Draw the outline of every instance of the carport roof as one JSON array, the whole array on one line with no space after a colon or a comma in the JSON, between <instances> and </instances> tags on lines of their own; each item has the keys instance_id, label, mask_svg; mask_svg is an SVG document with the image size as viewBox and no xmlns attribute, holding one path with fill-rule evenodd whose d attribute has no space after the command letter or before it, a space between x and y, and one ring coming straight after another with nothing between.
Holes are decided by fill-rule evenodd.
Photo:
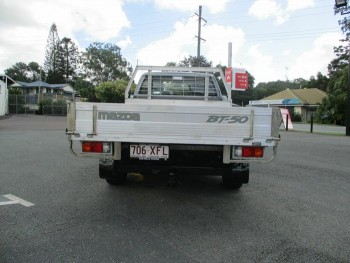
<instances>
[{"instance_id":1,"label":"carport roof","mask_svg":"<svg viewBox=\"0 0 350 263\"><path fill-rule=\"evenodd\" d=\"M66 86L68 84L49 84L43 81L37 81L29 83L27 82L20 81L16 81L16 84L12 85L14 87L30 88L35 87L43 87L47 88L60 89Z\"/></svg>"}]
</instances>

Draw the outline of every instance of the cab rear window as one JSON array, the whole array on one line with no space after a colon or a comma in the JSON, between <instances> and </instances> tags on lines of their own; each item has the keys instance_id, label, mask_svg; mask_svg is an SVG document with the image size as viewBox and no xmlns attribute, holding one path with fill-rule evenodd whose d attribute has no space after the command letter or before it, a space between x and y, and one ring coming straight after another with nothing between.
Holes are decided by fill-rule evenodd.
<instances>
[{"instance_id":1,"label":"cab rear window","mask_svg":"<svg viewBox=\"0 0 350 263\"><path fill-rule=\"evenodd\" d=\"M205 94L205 76L181 76L153 75L151 81L151 92L152 96L168 96L191 97L203 97ZM209 97L218 97L219 95L213 80L212 77L209 77L209 88L208 93ZM143 80L139 88L138 95L147 95L148 83L148 75L145 75Z\"/></svg>"}]
</instances>

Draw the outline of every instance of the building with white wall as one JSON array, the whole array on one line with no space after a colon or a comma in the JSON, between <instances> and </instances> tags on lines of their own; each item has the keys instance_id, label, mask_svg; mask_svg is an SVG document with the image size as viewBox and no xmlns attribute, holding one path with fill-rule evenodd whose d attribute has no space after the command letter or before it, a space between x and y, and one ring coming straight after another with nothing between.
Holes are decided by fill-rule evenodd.
<instances>
[{"instance_id":1,"label":"building with white wall","mask_svg":"<svg viewBox=\"0 0 350 263\"><path fill-rule=\"evenodd\" d=\"M13 84L16 82L9 77L5 75L0 75L0 116L4 116L8 114L9 113L8 102L8 86Z\"/></svg>"}]
</instances>

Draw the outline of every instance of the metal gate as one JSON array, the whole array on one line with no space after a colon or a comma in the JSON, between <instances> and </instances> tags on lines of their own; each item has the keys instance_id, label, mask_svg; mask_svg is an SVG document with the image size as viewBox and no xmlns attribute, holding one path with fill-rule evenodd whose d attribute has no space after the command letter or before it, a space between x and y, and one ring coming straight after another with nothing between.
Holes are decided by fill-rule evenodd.
<instances>
[{"instance_id":1,"label":"metal gate","mask_svg":"<svg viewBox=\"0 0 350 263\"><path fill-rule=\"evenodd\" d=\"M72 99L64 96L54 96L40 95L40 99L37 94L30 95L32 94L25 95L9 95L9 114L37 114L50 115L67 116L67 101Z\"/></svg>"}]
</instances>

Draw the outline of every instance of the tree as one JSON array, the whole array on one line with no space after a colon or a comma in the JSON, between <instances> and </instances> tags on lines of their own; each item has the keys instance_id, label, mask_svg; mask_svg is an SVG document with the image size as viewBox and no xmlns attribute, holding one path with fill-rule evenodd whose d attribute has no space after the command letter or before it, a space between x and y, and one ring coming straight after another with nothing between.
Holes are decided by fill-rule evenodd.
<instances>
[{"instance_id":1,"label":"tree","mask_svg":"<svg viewBox=\"0 0 350 263\"><path fill-rule=\"evenodd\" d=\"M310 79L307 83L306 82L304 87L309 88L316 88L324 91L327 92L328 82L329 84L329 78L321 73L322 72L318 72L316 78L313 76L310 77Z\"/></svg>"},{"instance_id":2,"label":"tree","mask_svg":"<svg viewBox=\"0 0 350 263\"><path fill-rule=\"evenodd\" d=\"M344 68L333 73L329 83L328 89L328 97L324 98L315 115L317 121L321 123L328 123L341 125L345 125L346 115L347 95L348 71L347 67Z\"/></svg>"},{"instance_id":3,"label":"tree","mask_svg":"<svg viewBox=\"0 0 350 263\"><path fill-rule=\"evenodd\" d=\"M338 21L344 34L345 32L345 39L340 40L347 45L342 45L333 48L337 58L332 60L328 67L328 72L330 79L328 85L328 97L323 100L316 113L316 119L321 122L347 125L347 135L350 121L350 116L345 116L350 113L350 106L349 97L350 91L348 90L349 72L349 58L350 52L348 44L350 40L350 23L349 17L342 17L344 18ZM335 15L347 10L349 7L347 6L342 8L335 8ZM345 122L348 118L348 123Z\"/></svg>"},{"instance_id":4,"label":"tree","mask_svg":"<svg viewBox=\"0 0 350 263\"><path fill-rule=\"evenodd\" d=\"M345 43L345 46L341 45L337 47L334 47L334 53L336 54L337 58L331 62L328 68L330 76L335 70L342 68L349 63L349 60L348 60L350 52L349 51L349 44L348 44L350 40L350 21L349 17L345 16L343 16L341 20L338 21L342 31L345 35L345 39L339 40L344 43ZM347 7L339 8L334 7L334 13L335 15L339 14L343 14L342 11L347 11L348 7L346 6Z\"/></svg>"},{"instance_id":5,"label":"tree","mask_svg":"<svg viewBox=\"0 0 350 263\"><path fill-rule=\"evenodd\" d=\"M170 67L176 67L177 65L177 63L175 62L167 62L165 66Z\"/></svg>"},{"instance_id":6,"label":"tree","mask_svg":"<svg viewBox=\"0 0 350 263\"><path fill-rule=\"evenodd\" d=\"M128 80L132 70L131 64L124 59L121 54L121 49L116 45L108 43L106 44L95 42L89 46L83 54L83 63L86 77L90 80L93 84L98 85L103 82L114 81L120 79L124 80Z\"/></svg>"},{"instance_id":7,"label":"tree","mask_svg":"<svg viewBox=\"0 0 350 263\"><path fill-rule=\"evenodd\" d=\"M92 102L99 102L99 100L96 96L95 92L95 88L93 84L90 82L85 80L81 77L79 77L76 81L75 85L75 89L79 94L81 97L87 99L87 101Z\"/></svg>"},{"instance_id":8,"label":"tree","mask_svg":"<svg viewBox=\"0 0 350 263\"><path fill-rule=\"evenodd\" d=\"M80 58L79 57L79 51L75 43L69 38L64 37L59 43L57 55L59 64L58 65L58 72L63 75L67 83L72 82L74 78L75 79L77 74L77 70Z\"/></svg>"},{"instance_id":9,"label":"tree","mask_svg":"<svg viewBox=\"0 0 350 263\"><path fill-rule=\"evenodd\" d=\"M180 60L179 66L184 67L212 67L212 63L211 61L209 62L204 56L200 56L199 59L195 56L191 56L190 54L190 56L186 58L186 56L181 62Z\"/></svg>"},{"instance_id":10,"label":"tree","mask_svg":"<svg viewBox=\"0 0 350 263\"><path fill-rule=\"evenodd\" d=\"M124 80L116 80L118 81L109 82L105 82L101 83L97 88L96 86L96 97L102 101L102 102L117 103L123 103L125 100L125 90L128 84L128 81Z\"/></svg>"},{"instance_id":11,"label":"tree","mask_svg":"<svg viewBox=\"0 0 350 263\"><path fill-rule=\"evenodd\" d=\"M38 80L45 79L45 74L42 72L41 67L37 62L30 62L28 65L28 76L31 82L32 80L33 82Z\"/></svg>"},{"instance_id":12,"label":"tree","mask_svg":"<svg viewBox=\"0 0 350 263\"><path fill-rule=\"evenodd\" d=\"M45 56L44 69L47 76L47 77L46 81L50 83L61 83L65 82L65 79L63 74L59 70L60 58L58 54L60 41L57 30L57 27L55 23L53 23L50 29L46 47Z\"/></svg>"},{"instance_id":13,"label":"tree","mask_svg":"<svg viewBox=\"0 0 350 263\"><path fill-rule=\"evenodd\" d=\"M334 47L334 52L336 56L336 58L332 60L328 66L328 73L330 76L336 72L336 71L345 67L348 65L349 61L348 50L347 52L348 47L340 46L336 47ZM346 40L340 40L344 42Z\"/></svg>"},{"instance_id":14,"label":"tree","mask_svg":"<svg viewBox=\"0 0 350 263\"><path fill-rule=\"evenodd\" d=\"M295 84L301 88L303 88L307 87L308 83L308 81L302 78L296 78L298 79L294 79L293 82Z\"/></svg>"},{"instance_id":15,"label":"tree","mask_svg":"<svg viewBox=\"0 0 350 263\"><path fill-rule=\"evenodd\" d=\"M27 64L22 62L17 62L16 64L9 68L4 71L6 75L7 75L13 79L15 80L28 82L29 80L29 78L27 74L29 69Z\"/></svg>"},{"instance_id":16,"label":"tree","mask_svg":"<svg viewBox=\"0 0 350 263\"><path fill-rule=\"evenodd\" d=\"M29 82L33 82L39 80L40 80L40 73L41 75L40 65L36 62L31 62L28 64L21 62L17 62L16 64L9 68L4 71L6 75L7 75L13 79L19 81ZM43 73L42 78L46 77Z\"/></svg>"}]
</instances>

